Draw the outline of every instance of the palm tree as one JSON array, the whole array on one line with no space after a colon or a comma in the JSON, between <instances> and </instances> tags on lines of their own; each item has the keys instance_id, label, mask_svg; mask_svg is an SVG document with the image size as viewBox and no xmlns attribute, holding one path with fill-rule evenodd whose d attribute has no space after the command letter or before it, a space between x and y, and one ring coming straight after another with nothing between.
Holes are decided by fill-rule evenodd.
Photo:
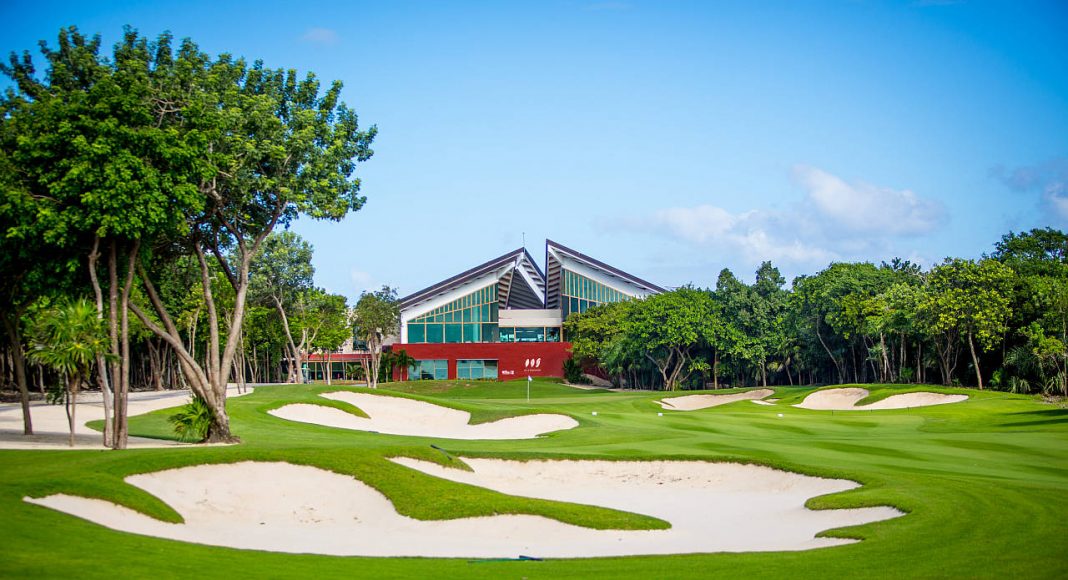
<instances>
[{"instance_id":1,"label":"palm tree","mask_svg":"<svg viewBox=\"0 0 1068 580\"><path fill-rule=\"evenodd\" d=\"M413 366L418 361L409 354L403 348L393 353L391 362L392 364L389 375L390 380L392 380L393 370L395 368L407 369Z\"/></svg>"},{"instance_id":2,"label":"palm tree","mask_svg":"<svg viewBox=\"0 0 1068 580\"><path fill-rule=\"evenodd\" d=\"M97 356L108 351L106 329L102 320L98 318L95 306L85 299L55 305L39 314L32 327L29 357L40 364L51 367L66 379L63 394L70 430L69 445L73 447L74 443L76 400L82 382L87 379Z\"/></svg>"}]
</instances>

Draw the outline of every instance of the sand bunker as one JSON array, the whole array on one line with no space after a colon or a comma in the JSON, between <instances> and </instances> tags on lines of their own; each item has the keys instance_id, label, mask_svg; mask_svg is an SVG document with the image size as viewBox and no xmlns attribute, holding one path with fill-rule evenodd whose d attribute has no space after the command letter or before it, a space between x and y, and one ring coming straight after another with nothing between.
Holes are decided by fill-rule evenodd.
<instances>
[{"instance_id":1,"label":"sand bunker","mask_svg":"<svg viewBox=\"0 0 1068 580\"><path fill-rule=\"evenodd\" d=\"M806 397L803 402L793 406L801 408L819 410L876 410L899 409L937 405L961 402L967 400L967 395L950 395L927 392L917 392L894 395L868 405L859 406L855 404L869 395L869 391L862 388L839 388L814 392Z\"/></svg>"},{"instance_id":2,"label":"sand bunker","mask_svg":"<svg viewBox=\"0 0 1068 580\"><path fill-rule=\"evenodd\" d=\"M31 401L31 415L34 432L32 436L24 436L21 407L18 403L0 405L0 449L49 449L62 450L77 449L103 449L101 433L85 426L87 422L104 419L102 396L99 392L84 392L79 395L76 410L75 444L73 448L68 446L69 428L64 405L50 405L43 401ZM192 396L188 390L130 392L128 400L128 416L134 416L186 404ZM191 444L165 440L135 437L130 436L128 442L128 448L157 448ZM235 386L227 390L228 399L252 392L251 386L240 393Z\"/></svg>"},{"instance_id":3,"label":"sand bunker","mask_svg":"<svg viewBox=\"0 0 1068 580\"><path fill-rule=\"evenodd\" d=\"M579 557L731 551L800 550L849 543L849 540L813 537L822 530L888 519L903 514L889 507L842 510L811 511L802 507L807 498L858 487L853 481L822 479L753 466L696 462L514 461L466 459L474 473L409 459L395 459L399 463L436 476L514 494L604 506L656 516L672 523L672 529L652 531L605 531L578 527L539 516L511 515L424 522L399 515L385 496L354 478L308 466L252 462L188 467L128 477L126 481L160 498L183 516L185 524L167 524L108 502L60 494L26 501L65 512L116 530L211 545L283 552L362 556L491 557Z\"/></svg>"},{"instance_id":4,"label":"sand bunker","mask_svg":"<svg viewBox=\"0 0 1068 580\"><path fill-rule=\"evenodd\" d=\"M703 394L674 397L657 401L664 409L684 411L689 411L718 406L741 400L753 400L762 399L775 393L770 389L758 389L741 393L720 395Z\"/></svg>"},{"instance_id":5,"label":"sand bunker","mask_svg":"<svg viewBox=\"0 0 1068 580\"><path fill-rule=\"evenodd\" d=\"M574 428L579 423L569 416L553 414L536 414L503 419L487 423L471 425L469 413L424 402L403 398L342 391L322 394L324 398L347 402L362 409L370 418L362 418L336 408L310 404L292 404L268 412L272 415L289 420L354 430L371 431L388 434L456 439L530 439L546 433Z\"/></svg>"}]
</instances>

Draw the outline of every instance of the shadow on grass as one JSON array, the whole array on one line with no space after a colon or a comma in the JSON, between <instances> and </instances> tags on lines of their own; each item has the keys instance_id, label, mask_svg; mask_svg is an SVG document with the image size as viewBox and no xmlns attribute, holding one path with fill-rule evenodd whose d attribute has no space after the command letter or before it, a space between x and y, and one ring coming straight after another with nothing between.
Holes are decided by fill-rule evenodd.
<instances>
[{"instance_id":1,"label":"shadow on grass","mask_svg":"<svg viewBox=\"0 0 1068 580\"><path fill-rule=\"evenodd\" d=\"M1009 413L1009 415L1021 420L1005 423L1000 423L999 426L1006 427L1020 427L1064 424L1068 424L1068 409L1044 409L1042 410L1030 411Z\"/></svg>"}]
</instances>

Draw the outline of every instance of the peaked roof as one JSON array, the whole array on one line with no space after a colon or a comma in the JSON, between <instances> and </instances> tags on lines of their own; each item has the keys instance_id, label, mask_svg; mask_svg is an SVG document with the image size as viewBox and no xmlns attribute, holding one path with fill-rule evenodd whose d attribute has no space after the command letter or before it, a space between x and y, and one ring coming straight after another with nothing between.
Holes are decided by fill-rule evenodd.
<instances>
[{"instance_id":1,"label":"peaked roof","mask_svg":"<svg viewBox=\"0 0 1068 580\"><path fill-rule=\"evenodd\" d=\"M554 256L562 255L619 279L653 294L667 292L664 288L625 272L589 256L548 239L546 239L546 275L547 285L546 308L559 308L560 287L562 276L560 263Z\"/></svg>"},{"instance_id":2,"label":"peaked roof","mask_svg":"<svg viewBox=\"0 0 1068 580\"><path fill-rule=\"evenodd\" d=\"M518 265L526 270L528 275L536 276L533 281L540 287L533 293L544 292L544 275L525 248L519 248L508 253L479 265L431 286L404 297L399 300L400 308L403 310L460 286L488 273L509 265Z\"/></svg>"},{"instance_id":3,"label":"peaked roof","mask_svg":"<svg viewBox=\"0 0 1068 580\"><path fill-rule=\"evenodd\" d=\"M638 286L644 287L654 292L659 293L667 292L667 290L657 285L625 272L605 263L553 241L546 239L546 248L547 258L550 248L566 254L597 269L603 270Z\"/></svg>"}]
</instances>

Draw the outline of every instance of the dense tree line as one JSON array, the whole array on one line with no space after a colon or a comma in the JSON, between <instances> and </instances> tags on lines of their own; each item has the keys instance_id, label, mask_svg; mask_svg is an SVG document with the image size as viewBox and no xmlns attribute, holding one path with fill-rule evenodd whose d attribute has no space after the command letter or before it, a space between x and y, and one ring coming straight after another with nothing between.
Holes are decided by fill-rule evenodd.
<instances>
[{"instance_id":1,"label":"dense tree line","mask_svg":"<svg viewBox=\"0 0 1068 580\"><path fill-rule=\"evenodd\" d=\"M27 434L33 430L28 404L31 375L44 385L46 367L26 367L27 332L38 318L61 312L79 298L88 298L103 324L105 339L94 354L93 376L105 399L107 444L122 449L126 440L126 395L135 384L190 387L211 411L210 441L232 441L225 405L227 384L237 379L276 376L285 362L338 338L325 317L348 315L344 299L307 286L308 272L293 274L281 289L266 280L276 273L259 256L298 242L275 233L300 215L336 221L364 204L354 166L370 157L375 128L360 130L355 113L340 101L340 82L323 89L317 78L228 56L210 57L188 39L176 44L167 33L151 41L128 29L108 57L101 54L99 37L89 38L72 28L61 31L55 48L40 44L45 66L41 73L29 53L15 54L0 69L14 83L0 99L0 313L5 331L2 376L21 392Z\"/></svg>"},{"instance_id":2,"label":"dense tree line","mask_svg":"<svg viewBox=\"0 0 1068 580\"><path fill-rule=\"evenodd\" d=\"M797 277L789 288L777 268L765 261L756 272L754 284L746 285L727 269L720 272L715 289L680 288L648 299L600 305L564 323L576 357L621 385L644 388L842 383L930 383L971 385L1021 392L1057 392L1068 396L1068 234L1048 228L1004 235L991 253L978 260L951 258L926 270L905 260L888 263L834 263L816 274Z\"/></svg>"}]
</instances>

